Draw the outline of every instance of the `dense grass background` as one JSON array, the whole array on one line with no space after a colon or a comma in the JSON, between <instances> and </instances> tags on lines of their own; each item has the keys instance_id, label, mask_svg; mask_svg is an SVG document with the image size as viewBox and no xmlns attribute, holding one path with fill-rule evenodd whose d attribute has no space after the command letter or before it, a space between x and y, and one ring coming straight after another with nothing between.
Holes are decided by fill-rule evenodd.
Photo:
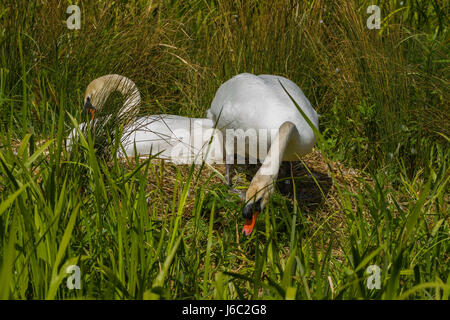
<instances>
[{"instance_id":1,"label":"dense grass background","mask_svg":"<svg viewBox=\"0 0 450 320\"><path fill-rule=\"evenodd\" d=\"M0 4L0 298L69 298L320 299L391 298L448 299L450 292L448 191L449 169L449 79L448 4L444 1L220 1L79 1L82 12L81 31L66 29L68 1L33 1L29 3L6 0ZM98 157L93 139L88 137L70 154L65 151L64 140L76 122L80 123L84 88L93 78L110 73L120 73L136 81L144 99L141 113L168 113L203 117L220 83L241 72L278 74L290 78L300 86L321 115L319 149L324 160L330 167L338 161L360 172L357 189L336 180L335 171L328 171L337 196L333 207L326 197L316 210L322 213L320 220L302 206L302 201L276 195L258 224L257 231L248 240L239 236L241 201L217 180L217 173L199 168L174 168L154 161L126 162ZM82 290L67 290L65 283L67 265L81 266ZM379 4L382 14L382 29L370 31L366 26L368 4ZM381 290L367 290L365 269L373 263L381 267ZM172 177L170 185L163 179ZM155 181L149 188L149 177Z\"/></svg>"}]
</instances>

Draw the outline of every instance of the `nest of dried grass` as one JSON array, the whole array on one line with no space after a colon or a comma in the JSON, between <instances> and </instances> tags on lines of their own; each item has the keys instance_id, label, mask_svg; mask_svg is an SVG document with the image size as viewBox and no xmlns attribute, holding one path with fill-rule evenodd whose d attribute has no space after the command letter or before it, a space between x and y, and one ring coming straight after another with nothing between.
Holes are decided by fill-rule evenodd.
<instances>
[{"instance_id":1,"label":"nest of dried grass","mask_svg":"<svg viewBox=\"0 0 450 320\"><path fill-rule=\"evenodd\" d=\"M291 194L283 194L293 201L295 197L302 211L307 214L308 219L324 219L334 214L333 223L338 228L343 223L344 219L339 198L338 187L353 193L357 192L360 178L368 179L360 170L348 168L338 161L331 161L327 163L320 151L314 149L311 153L303 157L302 161L292 164L292 175L295 181L296 197ZM180 181L186 181L191 169L191 165L175 165L159 159L152 159L153 165L148 177L148 192L157 195L164 195L167 201L171 202L174 196L174 191L180 192ZM193 183L190 190L194 190L200 185L204 186L224 183L225 165L219 165L209 166L195 166ZM242 190L242 195L245 196L245 191L258 167L242 166L234 166L233 188ZM188 198L185 214L189 216L193 207L195 192L190 192ZM173 187L178 184L178 188ZM352 204L356 207L356 203Z\"/></svg>"}]
</instances>

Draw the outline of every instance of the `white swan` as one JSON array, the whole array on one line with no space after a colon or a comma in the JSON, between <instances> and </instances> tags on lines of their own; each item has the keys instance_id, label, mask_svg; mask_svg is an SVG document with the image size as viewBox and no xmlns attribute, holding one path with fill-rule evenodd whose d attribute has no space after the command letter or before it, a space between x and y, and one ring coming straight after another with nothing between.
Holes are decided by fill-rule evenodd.
<instances>
[{"instance_id":1,"label":"white swan","mask_svg":"<svg viewBox=\"0 0 450 320\"><path fill-rule=\"evenodd\" d=\"M118 151L118 157L154 155L177 164L198 164L204 161L210 164L223 163L223 152L221 132L213 127L212 119L190 118L167 114L153 115L137 118L141 99L139 91L133 81L121 75L113 74L94 79L87 87L84 100L85 109L91 116L91 125L95 125L97 120L95 116L103 107L109 95L115 91L119 91L124 96L125 100L123 105L117 114L117 118L127 121L121 139L122 148ZM72 142L77 136L77 131L75 127L67 139L68 150L71 149ZM82 123L78 126L82 132L86 127L86 123Z\"/></svg>"},{"instance_id":2,"label":"white swan","mask_svg":"<svg viewBox=\"0 0 450 320\"><path fill-rule=\"evenodd\" d=\"M127 156L144 155L156 155L160 158L178 164L199 164L203 162L210 164L224 163L224 160L221 133L213 127L213 122L209 119L184 117L175 115L162 114L160 115L153 115L139 118L132 124L125 129L121 141ZM124 153L120 149L119 156L123 157Z\"/></svg>"},{"instance_id":3,"label":"white swan","mask_svg":"<svg viewBox=\"0 0 450 320\"><path fill-rule=\"evenodd\" d=\"M286 89L315 127L318 128L318 115L300 88L290 80L280 76L268 75L255 75L244 73L236 76L222 84L216 94L207 115L226 136L226 129L242 130L248 137L245 155L235 149L236 143L227 136L225 148L228 172L230 163L236 153L241 156L245 156L263 161L262 165L252 180L251 184L246 193L246 205L243 211L243 215L246 220L243 231L244 235L251 235L258 213L263 210L274 190L274 183L277 179L280 165L282 161L293 161L310 152L315 144L314 132L282 87ZM249 142L255 134L258 139L258 145L259 153ZM264 143L265 139L270 150L266 155Z\"/></svg>"}]
</instances>

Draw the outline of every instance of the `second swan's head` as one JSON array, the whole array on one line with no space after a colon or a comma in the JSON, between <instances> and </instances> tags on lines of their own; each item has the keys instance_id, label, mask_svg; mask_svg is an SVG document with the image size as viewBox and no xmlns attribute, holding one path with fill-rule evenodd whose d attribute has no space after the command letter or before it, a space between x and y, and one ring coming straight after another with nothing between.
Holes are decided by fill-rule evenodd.
<instances>
[{"instance_id":1,"label":"second swan's head","mask_svg":"<svg viewBox=\"0 0 450 320\"><path fill-rule=\"evenodd\" d=\"M110 74L98 78L89 83L86 89L84 99L84 109L86 113L88 113L91 119L95 118L95 114L103 108L106 101L110 94L115 91L119 91L125 98L123 105L119 112L120 115L136 116L139 110L138 106L141 100L140 94L134 82L128 78L117 74Z\"/></svg>"},{"instance_id":2,"label":"second swan's head","mask_svg":"<svg viewBox=\"0 0 450 320\"><path fill-rule=\"evenodd\" d=\"M242 214L245 220L244 227L242 231L244 235L249 236L252 232L256 222L258 215L263 211L267 204L274 190L274 182L267 184L266 180L262 179L260 175L256 175L253 179L251 184L248 189L246 193L246 204L243 209Z\"/></svg>"}]
</instances>

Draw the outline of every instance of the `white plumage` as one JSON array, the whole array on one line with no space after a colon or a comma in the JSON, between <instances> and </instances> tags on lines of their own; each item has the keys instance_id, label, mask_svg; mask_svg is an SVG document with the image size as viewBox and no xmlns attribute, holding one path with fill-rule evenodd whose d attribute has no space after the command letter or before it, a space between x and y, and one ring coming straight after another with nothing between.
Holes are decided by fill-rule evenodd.
<instances>
[{"instance_id":1,"label":"white plumage","mask_svg":"<svg viewBox=\"0 0 450 320\"><path fill-rule=\"evenodd\" d=\"M247 204L242 212L246 220L243 232L247 235L251 234L259 212L263 210L274 190L274 183L277 179L281 161L294 161L311 151L316 141L313 130L282 87L286 89L313 125L318 129L318 115L300 88L290 80L280 76L270 75L254 75L246 73L236 76L222 84L216 94L207 115L208 119L183 117L172 115L155 115L134 119L125 127L121 142L126 152L119 150L119 156L155 155L176 163L223 163L224 157L222 152L224 147L227 161L234 158L234 154L258 159L263 162L247 190L246 197ZM120 91L126 98L120 113L129 112L133 115L137 114L140 97L139 91L131 80L119 75L107 75L92 81L87 88L84 102L89 111L100 109L110 93L116 90ZM246 144L245 154L239 154L234 138L228 141L227 129L231 129L236 137ZM78 132L74 129L67 140L69 149ZM80 130L87 124L81 123Z\"/></svg>"},{"instance_id":2,"label":"white plumage","mask_svg":"<svg viewBox=\"0 0 450 320\"><path fill-rule=\"evenodd\" d=\"M255 129L257 133L262 129L268 130L279 129L284 122L289 121L296 126L298 133L293 135L288 143L283 159L285 161L293 161L310 152L315 143L315 137L313 131L279 83L281 82L285 88L314 125L318 129L318 115L300 88L290 80L280 76L268 75L256 75L244 73L236 76L227 81L220 86L207 113L207 117L217 123L217 128L228 129ZM268 135L268 142L270 147L272 136ZM261 161L265 160L259 157Z\"/></svg>"},{"instance_id":3,"label":"white plumage","mask_svg":"<svg viewBox=\"0 0 450 320\"><path fill-rule=\"evenodd\" d=\"M153 115L139 118L132 124L126 128L122 137L121 141L127 156L134 156L136 151L138 155L156 155L160 158L170 161L176 164L188 164L195 163L199 164L203 161L210 164L219 163L223 163L223 150L221 142L220 132L214 129L212 120L200 118L190 118L174 115L161 114L163 115ZM125 156L121 150L118 156Z\"/></svg>"},{"instance_id":4,"label":"white plumage","mask_svg":"<svg viewBox=\"0 0 450 320\"><path fill-rule=\"evenodd\" d=\"M136 118L141 100L139 91L133 81L121 75L112 74L100 77L92 81L87 87L84 100L86 109L100 111L105 103L109 95L114 91L120 91L124 97L124 103L117 116L119 120L123 118L128 120L121 137L121 143L123 147L118 150L118 157L156 155L161 158L176 164L189 164L194 163L198 164L204 161L210 164L223 163L223 151L221 133L213 127L213 123L210 119L196 118L190 118L169 114L153 115ZM71 131L66 141L68 150L70 150L74 139L78 134L76 128ZM93 127L98 123L98 119L93 118L89 124ZM86 123L82 123L78 126L83 133L86 127ZM112 116L108 115L107 120Z\"/></svg>"},{"instance_id":5,"label":"white plumage","mask_svg":"<svg viewBox=\"0 0 450 320\"><path fill-rule=\"evenodd\" d=\"M288 92L314 126L318 129L318 115L300 88L290 80L280 76L270 75L255 75L244 73L236 76L222 84L217 92L207 115L224 133L226 137L225 146L227 165L227 176L229 181L229 174L230 162L236 153L238 157L246 156L250 159L257 158L263 162L246 192L246 205L243 210L243 215L246 220L243 230L244 235L250 235L255 225L258 214L264 209L273 192L282 161L294 161L311 151L316 141L313 130L297 108L287 93ZM236 149L236 143L227 136L226 129L240 130L237 139L245 139L246 145L245 155L242 150ZM258 144L258 151L253 146L255 140ZM261 148L269 152L261 152ZM256 135L256 140L251 136Z\"/></svg>"}]
</instances>

